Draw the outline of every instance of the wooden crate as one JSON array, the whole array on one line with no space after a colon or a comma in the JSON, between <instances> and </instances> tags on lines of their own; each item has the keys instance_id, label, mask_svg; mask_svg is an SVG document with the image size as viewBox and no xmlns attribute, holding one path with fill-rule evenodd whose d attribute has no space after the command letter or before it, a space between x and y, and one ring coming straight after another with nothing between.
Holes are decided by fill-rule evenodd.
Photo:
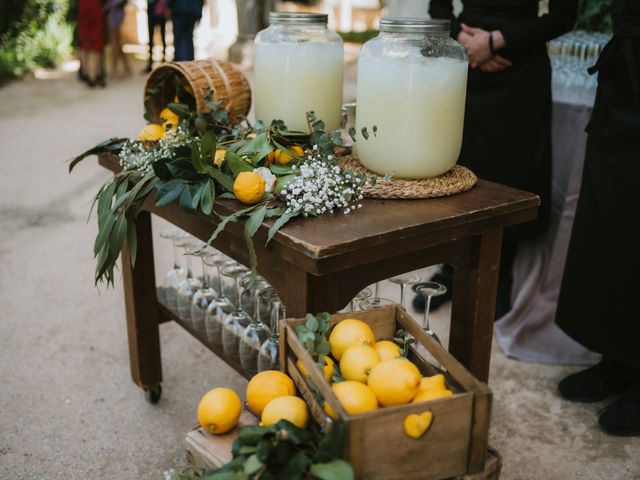
<instances>
[{"instance_id":1,"label":"wooden crate","mask_svg":"<svg viewBox=\"0 0 640 480\"><path fill-rule=\"evenodd\" d=\"M379 480L442 479L484 472L485 465L492 395L487 385L478 381L453 357L417 325L401 306L389 306L362 312L333 315L331 321L332 326L347 318L356 318L370 324L377 340L392 340L395 332L402 327L416 338L417 348L412 347L409 357L425 375L432 375L440 372L419 353L425 350L443 367L448 385L454 392L453 396L430 401L384 408L356 415L348 415L295 333L295 326L305 323L305 319L289 319L281 323L280 350L281 366L292 378L308 404L315 420L323 426L328 420L323 407L316 399L318 393L346 424L345 457L352 465L358 479ZM426 434L416 440L404 434L403 423L408 414L433 412L433 422ZM297 358L302 362L316 388L314 393L295 365Z\"/></svg>"}]
</instances>

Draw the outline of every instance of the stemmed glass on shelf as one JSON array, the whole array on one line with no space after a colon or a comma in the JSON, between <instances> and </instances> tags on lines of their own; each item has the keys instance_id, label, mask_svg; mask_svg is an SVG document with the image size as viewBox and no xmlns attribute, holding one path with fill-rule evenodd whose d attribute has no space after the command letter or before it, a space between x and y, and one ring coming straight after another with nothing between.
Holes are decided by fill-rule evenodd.
<instances>
[{"instance_id":1,"label":"stemmed glass on shelf","mask_svg":"<svg viewBox=\"0 0 640 480\"><path fill-rule=\"evenodd\" d=\"M420 284L417 288L418 293L424 296L425 300L425 306L422 329L439 343L442 343L435 332L431 329L429 320L431 300L433 297L442 295L447 292L446 286L438 282L429 281Z\"/></svg>"},{"instance_id":2,"label":"stemmed glass on shelf","mask_svg":"<svg viewBox=\"0 0 640 480\"><path fill-rule=\"evenodd\" d=\"M191 257L195 255L197 251L202 247L202 242L192 237L190 237L184 240L187 269L187 273L185 278L180 282L177 294L177 308L179 317L186 321L191 321L191 306L194 294L202 287L201 281L194 275Z\"/></svg>"},{"instance_id":3,"label":"stemmed glass on shelf","mask_svg":"<svg viewBox=\"0 0 640 480\"><path fill-rule=\"evenodd\" d=\"M160 237L171 241L174 258L173 266L165 275L162 288L158 289L159 293L158 298L160 302L172 311L177 312L177 292L180 283L186 276L186 269L182 267L180 260L180 249L184 247L184 241L188 234L177 228L172 228L161 232Z\"/></svg>"},{"instance_id":4,"label":"stemmed glass on shelf","mask_svg":"<svg viewBox=\"0 0 640 480\"><path fill-rule=\"evenodd\" d=\"M400 286L400 304L406 308L405 303L405 294L406 286L415 284L420 282L422 278L421 276L415 273L408 273L400 275L389 278L389 281L396 284Z\"/></svg>"},{"instance_id":5,"label":"stemmed glass on shelf","mask_svg":"<svg viewBox=\"0 0 640 480\"><path fill-rule=\"evenodd\" d=\"M218 295L210 282L209 267L205 261L209 256L220 255L208 247L194 254L200 258L202 263L202 269L203 275L201 288L194 293L191 306L191 319L194 329L200 333L206 336L206 313L209 306Z\"/></svg>"},{"instance_id":6,"label":"stemmed glass on shelf","mask_svg":"<svg viewBox=\"0 0 640 480\"><path fill-rule=\"evenodd\" d=\"M270 306L269 311L269 315L271 334L271 338L265 341L260 348L258 359L258 371L273 370L279 369L279 322L285 318L285 309L278 295L272 288L264 292L264 297L268 302Z\"/></svg>"},{"instance_id":7,"label":"stemmed glass on shelf","mask_svg":"<svg viewBox=\"0 0 640 480\"><path fill-rule=\"evenodd\" d=\"M205 315L205 328L210 345L211 344L222 350L223 348L222 334L224 323L227 317L234 309L233 305L226 294L226 290L224 286L222 271L223 266L228 266L235 265L236 261L231 261L224 255L220 253L216 253L205 257L204 262L209 268L209 273L213 267L217 273L217 275L209 277L218 283L213 287L217 290L218 296L212 300L207 308Z\"/></svg>"},{"instance_id":8,"label":"stemmed glass on shelf","mask_svg":"<svg viewBox=\"0 0 640 480\"><path fill-rule=\"evenodd\" d=\"M242 293L242 276L248 271L247 267L236 263L235 265L225 266L222 271L223 276L233 278L235 283L236 295L235 309L227 317L224 322L222 333L223 347L224 353L234 360L239 364L240 362L240 354L239 352L240 340L245 329L251 321L249 315L243 310L241 301Z\"/></svg>"},{"instance_id":9,"label":"stemmed glass on shelf","mask_svg":"<svg viewBox=\"0 0 640 480\"><path fill-rule=\"evenodd\" d=\"M262 278L258 277L252 287L253 295L250 297L254 303L252 319L251 323L246 327L241 338L240 345L240 358L241 364L244 370L251 375L253 375L258 372L258 356L260 348L265 341L271 336L271 331L261 320L260 311L261 293L271 288L268 283Z\"/></svg>"}]
</instances>

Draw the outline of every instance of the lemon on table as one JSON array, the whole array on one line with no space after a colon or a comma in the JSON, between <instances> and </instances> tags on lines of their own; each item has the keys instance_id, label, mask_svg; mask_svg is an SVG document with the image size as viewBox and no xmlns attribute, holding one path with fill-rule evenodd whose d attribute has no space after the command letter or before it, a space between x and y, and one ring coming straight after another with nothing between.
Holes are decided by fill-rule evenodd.
<instances>
[{"instance_id":1,"label":"lemon on table","mask_svg":"<svg viewBox=\"0 0 640 480\"><path fill-rule=\"evenodd\" d=\"M262 412L260 426L269 426L274 424L281 420L287 420L296 426L303 429L307 427L309 420L309 413L307 405L301 398L294 396L282 396L271 400L265 407Z\"/></svg>"},{"instance_id":2,"label":"lemon on table","mask_svg":"<svg viewBox=\"0 0 640 480\"><path fill-rule=\"evenodd\" d=\"M416 366L408 360L400 356L399 358L391 359L380 362L370 371L368 382L368 386L372 389L381 405L386 406L405 404L411 402L418 392L421 378L420 372Z\"/></svg>"},{"instance_id":3,"label":"lemon on table","mask_svg":"<svg viewBox=\"0 0 640 480\"><path fill-rule=\"evenodd\" d=\"M368 377L371 369L381 361L380 355L374 348L368 345L352 345L345 350L340 360L340 372L345 379L367 383Z\"/></svg>"},{"instance_id":4,"label":"lemon on table","mask_svg":"<svg viewBox=\"0 0 640 480\"><path fill-rule=\"evenodd\" d=\"M168 108L164 108L160 113L160 118L164 127L165 131L168 130L176 131L179 123L179 116L172 111Z\"/></svg>"},{"instance_id":5,"label":"lemon on table","mask_svg":"<svg viewBox=\"0 0 640 480\"><path fill-rule=\"evenodd\" d=\"M403 427L406 434L412 438L416 439L420 437L428 430L431 425L433 418L433 413L428 411L421 414L411 414L407 416L403 422Z\"/></svg>"},{"instance_id":6,"label":"lemon on table","mask_svg":"<svg viewBox=\"0 0 640 480\"><path fill-rule=\"evenodd\" d=\"M304 151L302 147L298 145L294 145L289 147L288 148L288 152L284 150L278 149L275 150L273 157L278 164L284 166L291 162L294 157L290 153L294 154L295 156L300 157L304 155Z\"/></svg>"},{"instance_id":7,"label":"lemon on table","mask_svg":"<svg viewBox=\"0 0 640 480\"><path fill-rule=\"evenodd\" d=\"M443 398L448 397L453 395L453 391L446 389L434 389L430 390L426 390L420 391L418 393L412 401L412 403L415 403Z\"/></svg>"},{"instance_id":8,"label":"lemon on table","mask_svg":"<svg viewBox=\"0 0 640 480\"><path fill-rule=\"evenodd\" d=\"M244 171L239 173L234 182L233 189L235 195L238 200L246 204L254 204L260 201L263 197L265 193L266 183L264 179L259 175L257 173Z\"/></svg>"},{"instance_id":9,"label":"lemon on table","mask_svg":"<svg viewBox=\"0 0 640 480\"><path fill-rule=\"evenodd\" d=\"M332 390L348 414L353 415L377 409L378 407L378 402L374 393L368 386L360 382L354 381L343 381L332 386ZM333 419L337 418L333 410L329 404L325 402L325 412Z\"/></svg>"},{"instance_id":10,"label":"lemon on table","mask_svg":"<svg viewBox=\"0 0 640 480\"><path fill-rule=\"evenodd\" d=\"M154 142L159 140L163 138L165 132L162 126L155 124L147 124L142 130L139 135L139 140L145 142Z\"/></svg>"},{"instance_id":11,"label":"lemon on table","mask_svg":"<svg viewBox=\"0 0 640 480\"><path fill-rule=\"evenodd\" d=\"M325 364L323 368L323 373L324 377L327 382L331 382L334 374L335 369L333 360L328 356L324 356ZM304 378L308 377L308 372L300 360L297 359L296 366Z\"/></svg>"},{"instance_id":12,"label":"lemon on table","mask_svg":"<svg viewBox=\"0 0 640 480\"><path fill-rule=\"evenodd\" d=\"M420 383L420 388L419 386L420 391L429 390L445 390L447 389L445 381L444 375L440 374L435 375L422 377Z\"/></svg>"},{"instance_id":13,"label":"lemon on table","mask_svg":"<svg viewBox=\"0 0 640 480\"><path fill-rule=\"evenodd\" d=\"M354 319L345 319L335 325L331 331L329 338L329 342L331 346L331 353L335 359L339 361L347 348L353 345L366 345L373 346L375 343L375 337L373 332L369 325L360 320Z\"/></svg>"},{"instance_id":14,"label":"lemon on table","mask_svg":"<svg viewBox=\"0 0 640 480\"><path fill-rule=\"evenodd\" d=\"M387 340L377 341L374 347L377 352L382 360L386 360L394 358L401 356L401 349L398 345L393 342Z\"/></svg>"},{"instance_id":15,"label":"lemon on table","mask_svg":"<svg viewBox=\"0 0 640 480\"><path fill-rule=\"evenodd\" d=\"M257 374L250 380L247 387L246 396L248 408L257 416L260 417L265 406L272 400L278 397L295 395L295 387L293 381L285 374L279 371L273 370L268 370Z\"/></svg>"},{"instance_id":16,"label":"lemon on table","mask_svg":"<svg viewBox=\"0 0 640 480\"><path fill-rule=\"evenodd\" d=\"M223 163L225 160L227 150L223 149L216 149L214 153L214 158L213 162L216 167L221 168Z\"/></svg>"},{"instance_id":17,"label":"lemon on table","mask_svg":"<svg viewBox=\"0 0 640 480\"><path fill-rule=\"evenodd\" d=\"M200 401L197 409L197 413L199 424L208 432L212 434L223 434L234 428L237 424L242 411L242 404L238 395L232 390L228 388L214 388L205 394Z\"/></svg>"}]
</instances>

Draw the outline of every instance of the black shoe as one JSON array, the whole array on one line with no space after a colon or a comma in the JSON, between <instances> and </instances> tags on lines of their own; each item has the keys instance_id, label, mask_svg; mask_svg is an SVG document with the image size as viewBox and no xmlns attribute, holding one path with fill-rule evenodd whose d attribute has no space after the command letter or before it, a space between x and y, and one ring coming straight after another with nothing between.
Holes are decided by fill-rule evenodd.
<instances>
[{"instance_id":1,"label":"black shoe","mask_svg":"<svg viewBox=\"0 0 640 480\"><path fill-rule=\"evenodd\" d=\"M430 307L430 312L433 312L437 310L443 305L452 299L453 279L452 275L446 273L438 272L431 277L430 281L431 281L443 284L447 289L446 293L442 295L432 297ZM424 312L425 308L425 297L419 293L418 289L425 283L417 283L412 286L412 290L417 294L412 301L413 308L419 312Z\"/></svg>"},{"instance_id":2,"label":"black shoe","mask_svg":"<svg viewBox=\"0 0 640 480\"><path fill-rule=\"evenodd\" d=\"M640 436L640 373L637 373L631 386L624 395L607 406L600 415L598 421L600 428L605 432L613 435L624 436Z\"/></svg>"},{"instance_id":3,"label":"black shoe","mask_svg":"<svg viewBox=\"0 0 640 480\"><path fill-rule=\"evenodd\" d=\"M601 401L609 397L623 393L633 382L635 374L634 370L629 367L607 358L603 358L601 362L596 365L571 375L565 378L559 383L558 388L561 396L570 401L587 403Z\"/></svg>"},{"instance_id":4,"label":"black shoe","mask_svg":"<svg viewBox=\"0 0 640 480\"><path fill-rule=\"evenodd\" d=\"M95 83L96 86L105 87L106 87L106 77L103 73L96 78Z\"/></svg>"}]
</instances>

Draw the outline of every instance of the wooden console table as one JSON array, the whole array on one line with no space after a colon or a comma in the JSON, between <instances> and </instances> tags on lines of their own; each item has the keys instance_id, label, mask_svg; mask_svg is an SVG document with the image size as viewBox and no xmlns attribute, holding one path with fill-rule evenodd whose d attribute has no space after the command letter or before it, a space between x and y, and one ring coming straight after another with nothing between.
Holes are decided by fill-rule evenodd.
<instances>
[{"instance_id":1,"label":"wooden console table","mask_svg":"<svg viewBox=\"0 0 640 480\"><path fill-rule=\"evenodd\" d=\"M503 227L534 220L540 200L536 195L479 179L478 184L468 192L449 197L421 200L363 200L363 209L348 215L337 213L316 218L294 220L279 231L265 249L264 245L271 220L265 221L255 236L259 273L270 282L283 300L289 316L297 317L324 311L334 312L344 307L363 288L379 280L438 263L449 263L455 267L449 350L478 380L487 381L489 369L499 262ZM131 265L126 244L122 261L131 369L134 382L150 394L152 402L162 379L159 334L159 323L176 320L195 336L203 340L194 330L158 303L156 295L151 225L151 214L157 215L202 240L207 241L218 223L216 217L183 213L176 203L157 208L151 195L136 219L138 250L135 268ZM249 264L241 224L232 224L216 239L213 246L238 261ZM215 210L223 215L233 213L241 204L231 200L217 200ZM114 172L121 170L116 157L102 154L98 163ZM240 367L222 353L203 343L240 372Z\"/></svg>"}]
</instances>

